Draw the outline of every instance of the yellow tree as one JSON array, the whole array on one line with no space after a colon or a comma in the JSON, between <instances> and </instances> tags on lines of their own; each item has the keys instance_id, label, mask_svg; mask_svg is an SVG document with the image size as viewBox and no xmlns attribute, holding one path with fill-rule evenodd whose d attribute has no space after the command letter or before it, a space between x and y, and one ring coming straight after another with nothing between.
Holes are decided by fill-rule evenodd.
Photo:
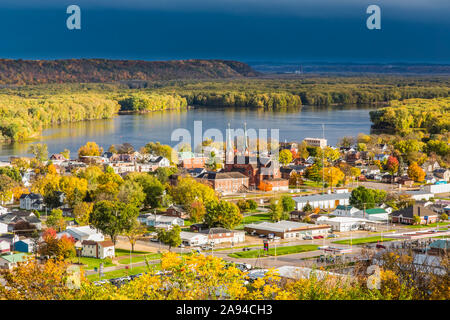
<instances>
[{"instance_id":1,"label":"yellow tree","mask_svg":"<svg viewBox=\"0 0 450 320\"><path fill-rule=\"evenodd\" d=\"M98 146L96 142L87 142L84 146L80 147L78 151L78 157L80 158L83 156L99 156L103 153L103 149Z\"/></svg>"},{"instance_id":2,"label":"yellow tree","mask_svg":"<svg viewBox=\"0 0 450 320\"><path fill-rule=\"evenodd\" d=\"M73 208L77 203L81 202L86 195L88 188L88 184L87 180L73 176L63 176L60 180L60 187L61 191L65 193L66 201Z\"/></svg>"},{"instance_id":3,"label":"yellow tree","mask_svg":"<svg viewBox=\"0 0 450 320\"><path fill-rule=\"evenodd\" d=\"M426 175L425 171L415 162L412 162L408 168L407 173L409 178L417 182L419 182L423 181Z\"/></svg>"},{"instance_id":4,"label":"yellow tree","mask_svg":"<svg viewBox=\"0 0 450 320\"><path fill-rule=\"evenodd\" d=\"M339 168L333 167L326 167L320 171L320 175L323 175L325 180L331 188L344 178L344 174Z\"/></svg>"},{"instance_id":5,"label":"yellow tree","mask_svg":"<svg viewBox=\"0 0 450 320\"><path fill-rule=\"evenodd\" d=\"M88 225L89 223L89 217L93 210L93 203L89 202L80 202L75 205L74 208L73 212L76 220L80 225Z\"/></svg>"}]
</instances>

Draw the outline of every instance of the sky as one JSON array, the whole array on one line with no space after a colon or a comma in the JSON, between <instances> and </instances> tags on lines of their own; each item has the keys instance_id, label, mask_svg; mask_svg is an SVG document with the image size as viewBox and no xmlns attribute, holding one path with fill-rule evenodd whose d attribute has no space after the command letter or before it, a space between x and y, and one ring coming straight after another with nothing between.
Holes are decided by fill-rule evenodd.
<instances>
[{"instance_id":1,"label":"sky","mask_svg":"<svg viewBox=\"0 0 450 320\"><path fill-rule=\"evenodd\" d=\"M450 0L444 0L119 0L0 0L0 58L25 59L97 58L159 60L204 58L213 59L232 59L244 61L303 62L309 61L366 63L371 62L391 63L402 62L450 63ZM81 8L81 30L68 30L66 26L66 8L73 3ZM366 26L367 7L374 4L381 8L381 30L368 30Z\"/></svg>"}]
</instances>

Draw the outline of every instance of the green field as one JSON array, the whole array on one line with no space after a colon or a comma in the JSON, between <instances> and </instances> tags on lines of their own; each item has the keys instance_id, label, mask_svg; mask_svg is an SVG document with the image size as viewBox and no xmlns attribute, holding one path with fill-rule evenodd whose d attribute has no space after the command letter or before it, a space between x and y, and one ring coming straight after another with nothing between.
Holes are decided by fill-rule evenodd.
<instances>
[{"instance_id":1,"label":"green field","mask_svg":"<svg viewBox=\"0 0 450 320\"><path fill-rule=\"evenodd\" d=\"M104 267L109 267L114 266L116 265L112 263L111 259L100 259L88 257L82 257L81 256L80 261L84 266L85 269L88 270L94 269L94 267L99 267L100 263L103 263ZM78 263L79 259L78 257L74 257L69 260L73 263Z\"/></svg>"},{"instance_id":2,"label":"green field","mask_svg":"<svg viewBox=\"0 0 450 320\"><path fill-rule=\"evenodd\" d=\"M442 222L438 223L433 223L425 225L410 225L404 227L415 229L428 228L430 228L440 226L448 226L450 223L450 222Z\"/></svg>"},{"instance_id":3,"label":"green field","mask_svg":"<svg viewBox=\"0 0 450 320\"><path fill-rule=\"evenodd\" d=\"M115 250L115 256L118 257L124 256L128 256L130 255L130 250L125 249L121 249L117 248ZM133 255L135 255L148 254L152 252L142 251L135 251L131 253Z\"/></svg>"},{"instance_id":4,"label":"green field","mask_svg":"<svg viewBox=\"0 0 450 320\"><path fill-rule=\"evenodd\" d=\"M318 249L318 245L298 245L294 246L278 247L276 250L276 256L283 255L292 254L304 252L313 251ZM275 248L270 248L266 253L263 249L255 250L245 251L233 253L228 255L229 257L238 258L256 258L259 256L267 255L271 256L275 256Z\"/></svg>"},{"instance_id":5,"label":"green field","mask_svg":"<svg viewBox=\"0 0 450 320\"><path fill-rule=\"evenodd\" d=\"M351 239L334 241L331 243L338 244L351 245L349 244L355 245L362 244L380 242L385 242L394 240L396 239L383 237L381 240L381 236L373 236L375 237L370 237L358 238L350 240Z\"/></svg>"},{"instance_id":6,"label":"green field","mask_svg":"<svg viewBox=\"0 0 450 320\"><path fill-rule=\"evenodd\" d=\"M257 214L246 216L244 217L243 221L240 225L235 228L238 230L242 230L246 224L261 222L266 221L271 221L269 213L260 213L262 214Z\"/></svg>"},{"instance_id":7,"label":"green field","mask_svg":"<svg viewBox=\"0 0 450 320\"><path fill-rule=\"evenodd\" d=\"M154 254L144 255L131 258L132 262L132 263L136 263L145 261L145 257L146 257L150 260L153 260L160 259L162 255L160 253L156 253ZM124 255L124 258L119 260L118 263L121 264L128 264L130 263L130 259L129 256L127 259Z\"/></svg>"}]
</instances>

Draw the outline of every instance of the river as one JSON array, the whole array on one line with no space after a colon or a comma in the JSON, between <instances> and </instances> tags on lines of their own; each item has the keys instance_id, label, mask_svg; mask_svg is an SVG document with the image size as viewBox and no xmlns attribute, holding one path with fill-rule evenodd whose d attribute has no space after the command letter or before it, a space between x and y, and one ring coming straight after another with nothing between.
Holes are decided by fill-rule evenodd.
<instances>
[{"instance_id":1,"label":"river","mask_svg":"<svg viewBox=\"0 0 450 320\"><path fill-rule=\"evenodd\" d=\"M95 141L106 150L111 144L130 143L137 149L152 141L173 145L179 143L171 141L171 132L178 128L189 129L193 136L194 121L202 121L203 132L211 128L216 128L222 131L224 136L228 123L234 128L243 128L245 121L248 128L261 129L279 129L280 141L300 141L306 137L322 137L322 122L325 126L325 137L330 145L335 145L342 136L355 136L359 133L369 133L371 124L368 112L374 108L349 106L317 107L304 106L300 109L290 109L286 111L266 111L259 109L209 108L196 108L188 110L178 111L172 110L142 114L121 115L111 119L87 121L58 125L44 130L41 136L32 141L20 143L0 144L0 160L8 160L10 156L30 156L27 152L30 144L39 143L44 143L48 145L49 154L58 153L66 149L70 149L72 157L76 155L79 148L88 141Z\"/></svg>"}]
</instances>

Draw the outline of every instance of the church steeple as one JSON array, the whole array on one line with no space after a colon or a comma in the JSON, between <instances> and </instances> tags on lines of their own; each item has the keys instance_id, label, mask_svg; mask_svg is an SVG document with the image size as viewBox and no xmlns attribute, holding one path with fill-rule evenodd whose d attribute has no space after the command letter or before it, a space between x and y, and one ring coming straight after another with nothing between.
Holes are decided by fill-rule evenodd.
<instances>
[{"instance_id":1,"label":"church steeple","mask_svg":"<svg viewBox=\"0 0 450 320\"><path fill-rule=\"evenodd\" d=\"M244 123L244 155L247 155L248 157L249 153L248 139L247 134L246 123Z\"/></svg>"},{"instance_id":2,"label":"church steeple","mask_svg":"<svg viewBox=\"0 0 450 320\"><path fill-rule=\"evenodd\" d=\"M232 163L234 160L234 150L232 137L231 132L230 123L228 123L227 135L226 148L226 163Z\"/></svg>"}]
</instances>

